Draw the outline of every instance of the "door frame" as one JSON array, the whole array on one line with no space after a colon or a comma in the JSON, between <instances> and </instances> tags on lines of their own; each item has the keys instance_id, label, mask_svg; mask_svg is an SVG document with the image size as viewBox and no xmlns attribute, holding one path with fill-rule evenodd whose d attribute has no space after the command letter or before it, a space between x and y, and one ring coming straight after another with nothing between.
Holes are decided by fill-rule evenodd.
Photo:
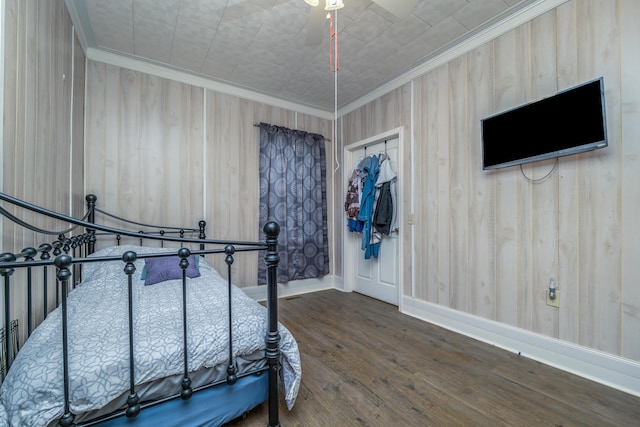
<instances>
[{"instance_id":1,"label":"door frame","mask_svg":"<svg viewBox=\"0 0 640 427\"><path fill-rule=\"evenodd\" d=\"M398 137L398 146L397 173L398 177L397 184L398 222L399 226L398 239L398 275L397 279L398 307L402 312L402 304L404 269L404 258L402 254L404 246L404 235L403 228L407 224L403 221L404 215L403 202L404 196L402 175L404 155L404 127L399 127L344 146L343 150L342 197L345 201L348 180L351 173L356 151L365 147ZM343 284L344 292L353 292L356 275L355 263L357 256L364 256L359 252L353 251L348 240L347 219L344 211L339 225L343 228L342 238L344 279Z\"/></svg>"}]
</instances>

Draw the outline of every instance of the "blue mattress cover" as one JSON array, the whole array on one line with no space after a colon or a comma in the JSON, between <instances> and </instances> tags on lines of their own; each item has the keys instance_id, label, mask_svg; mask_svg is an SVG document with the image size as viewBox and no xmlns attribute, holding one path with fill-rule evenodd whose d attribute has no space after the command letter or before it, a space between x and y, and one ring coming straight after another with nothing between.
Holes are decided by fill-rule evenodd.
<instances>
[{"instance_id":1,"label":"blue mattress cover","mask_svg":"<svg viewBox=\"0 0 640 427\"><path fill-rule=\"evenodd\" d=\"M178 398L142 409L139 415L134 418L122 417L97 424L102 427L122 427L127 426L134 427L159 426L168 427L177 426L186 427L197 426L208 427L219 426L238 417L267 400L268 396L268 376L265 371L257 375L251 375L239 378L235 384L231 386L224 384L195 392L190 399L185 401Z\"/></svg>"}]
</instances>

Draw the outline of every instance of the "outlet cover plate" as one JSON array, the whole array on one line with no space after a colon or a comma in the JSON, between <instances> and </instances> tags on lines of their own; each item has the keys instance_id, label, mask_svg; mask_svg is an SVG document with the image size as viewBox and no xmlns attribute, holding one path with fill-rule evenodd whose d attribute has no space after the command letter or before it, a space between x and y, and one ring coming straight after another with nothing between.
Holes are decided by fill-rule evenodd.
<instances>
[{"instance_id":1,"label":"outlet cover plate","mask_svg":"<svg viewBox=\"0 0 640 427\"><path fill-rule=\"evenodd\" d=\"M557 289L555 292L555 298L552 300L549 296L549 292L547 289L546 298L546 304L550 306L557 307L559 308L560 300L560 293Z\"/></svg>"}]
</instances>

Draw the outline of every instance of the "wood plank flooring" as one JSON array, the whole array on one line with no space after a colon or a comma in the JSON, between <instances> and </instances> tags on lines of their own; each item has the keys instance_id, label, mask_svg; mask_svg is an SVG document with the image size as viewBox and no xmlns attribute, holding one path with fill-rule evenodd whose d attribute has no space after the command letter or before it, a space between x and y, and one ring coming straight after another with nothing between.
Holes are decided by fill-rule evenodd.
<instances>
[{"instance_id":1,"label":"wood plank flooring","mask_svg":"<svg viewBox=\"0 0 640 427\"><path fill-rule=\"evenodd\" d=\"M287 298L279 301L280 320L296 337L301 354L303 373L302 385L294 408L289 412L281 401L280 407L281 426L618 426L640 426L640 398L618 391L399 313L397 307L357 294L330 290ZM228 423L229 427L266 426L268 419L265 403L242 418Z\"/></svg>"}]
</instances>

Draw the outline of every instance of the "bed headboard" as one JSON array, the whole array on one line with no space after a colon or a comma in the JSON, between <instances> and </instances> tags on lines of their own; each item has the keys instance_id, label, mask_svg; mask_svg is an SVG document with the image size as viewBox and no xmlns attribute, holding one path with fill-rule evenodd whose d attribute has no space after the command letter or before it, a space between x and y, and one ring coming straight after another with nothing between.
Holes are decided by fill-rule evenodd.
<instances>
[{"instance_id":1,"label":"bed headboard","mask_svg":"<svg viewBox=\"0 0 640 427\"><path fill-rule=\"evenodd\" d=\"M182 241L189 235L193 236L196 235L198 240L206 240L206 221L200 220L197 228L193 227L181 227L149 224L131 220L108 212L97 207L97 196L90 194L86 196L86 217L88 222L92 224L96 224L96 213L100 214L106 219L111 219L126 225L128 232L123 233L124 229L117 228L110 231L101 231L91 227L87 228L86 231L89 235L87 250L87 254L92 254L96 249L95 245L99 236L113 236L116 241L112 243L119 245L123 236L135 237L139 240L139 244L142 246L145 239L150 238L158 240L163 246L164 242L170 241L169 237L176 236ZM204 250L205 244L199 243L200 250Z\"/></svg>"}]
</instances>

